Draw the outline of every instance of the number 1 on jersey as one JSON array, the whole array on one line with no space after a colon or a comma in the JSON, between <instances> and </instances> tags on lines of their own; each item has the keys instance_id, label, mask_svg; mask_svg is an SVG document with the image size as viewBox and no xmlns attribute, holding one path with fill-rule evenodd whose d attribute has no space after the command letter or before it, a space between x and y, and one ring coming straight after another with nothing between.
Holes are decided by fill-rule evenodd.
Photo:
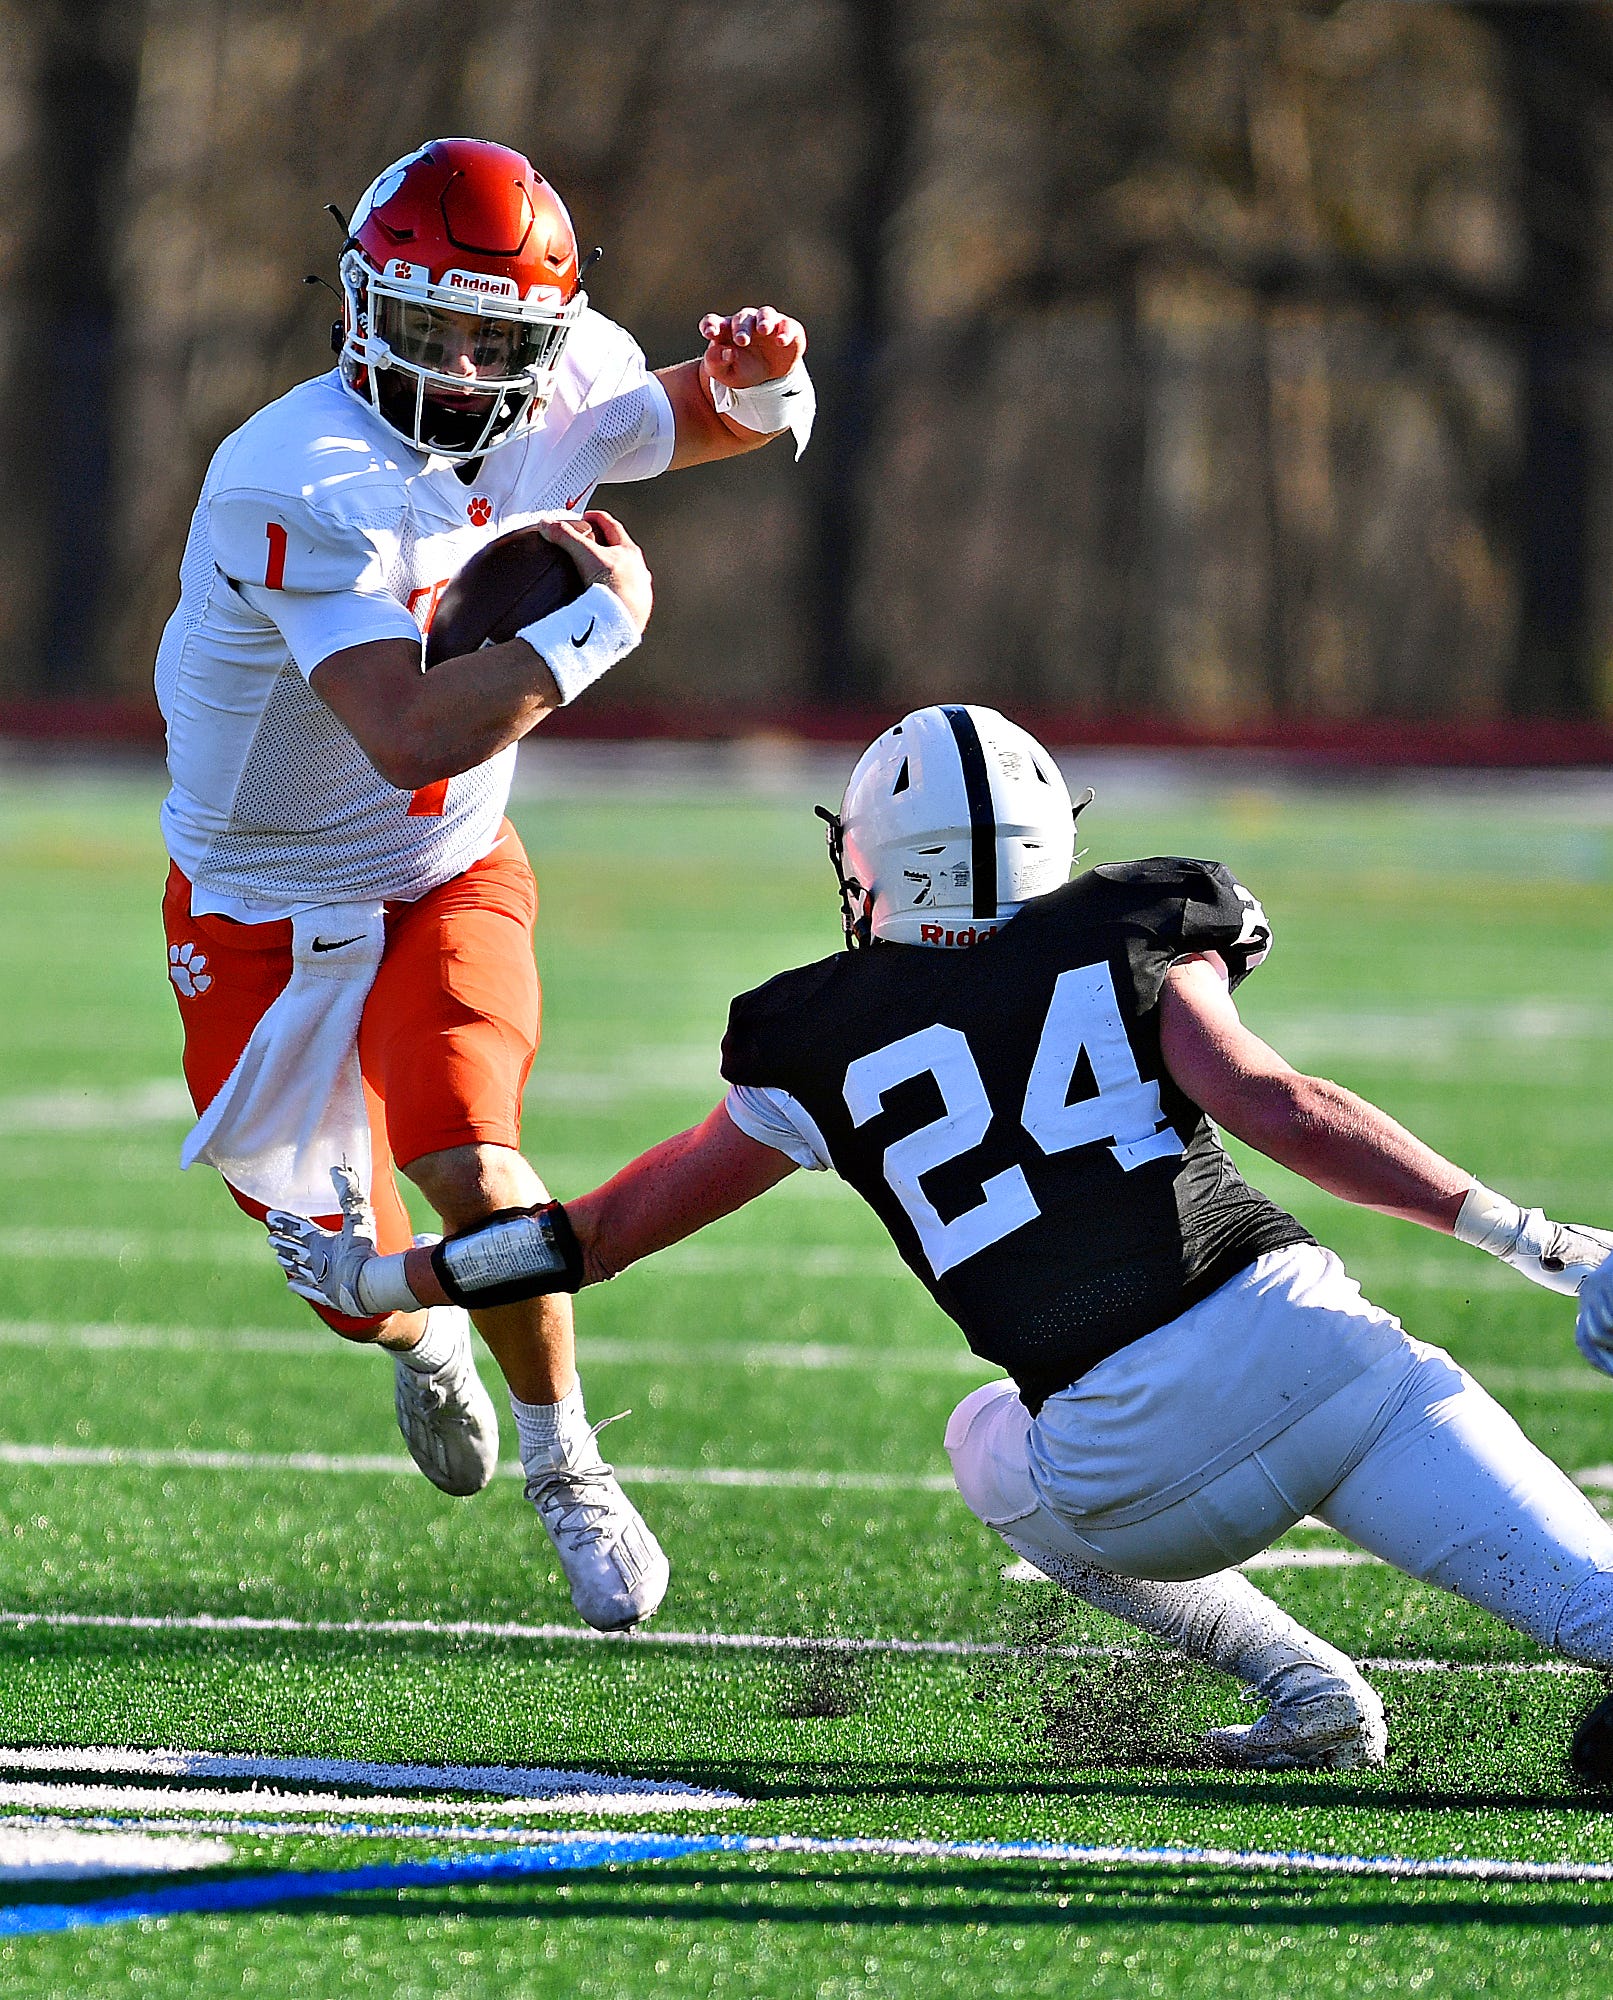
<instances>
[{"instance_id":1,"label":"number 1 on jersey","mask_svg":"<svg viewBox=\"0 0 1613 2000\"><path fill-rule=\"evenodd\" d=\"M266 523L265 531L268 544L268 553L266 558L264 587L273 590L283 590L288 548L288 537L286 528L280 523L271 521Z\"/></svg>"}]
</instances>

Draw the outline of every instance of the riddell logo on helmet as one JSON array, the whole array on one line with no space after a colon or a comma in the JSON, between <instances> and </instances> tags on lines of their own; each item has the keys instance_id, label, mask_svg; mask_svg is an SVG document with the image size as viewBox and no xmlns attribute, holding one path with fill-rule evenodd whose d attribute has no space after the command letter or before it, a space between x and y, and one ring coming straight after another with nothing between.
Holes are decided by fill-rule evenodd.
<instances>
[{"instance_id":1,"label":"riddell logo on helmet","mask_svg":"<svg viewBox=\"0 0 1613 2000\"><path fill-rule=\"evenodd\" d=\"M948 947L971 947L994 934L1001 926L995 923L979 926L966 926L955 931L939 924L926 923L920 926L920 944L941 945Z\"/></svg>"},{"instance_id":2,"label":"riddell logo on helmet","mask_svg":"<svg viewBox=\"0 0 1613 2000\"><path fill-rule=\"evenodd\" d=\"M440 282L445 287L474 291L484 295L510 299L520 299L519 287L509 278L496 275L455 269L445 272Z\"/></svg>"}]
</instances>

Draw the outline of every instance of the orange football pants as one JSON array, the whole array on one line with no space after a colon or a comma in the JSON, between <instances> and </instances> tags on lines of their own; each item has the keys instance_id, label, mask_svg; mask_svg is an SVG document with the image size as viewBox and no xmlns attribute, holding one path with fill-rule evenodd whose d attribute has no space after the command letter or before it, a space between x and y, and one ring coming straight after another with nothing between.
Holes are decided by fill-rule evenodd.
<instances>
[{"instance_id":1,"label":"orange football pants","mask_svg":"<svg viewBox=\"0 0 1613 2000\"><path fill-rule=\"evenodd\" d=\"M413 1232L392 1171L431 1153L475 1143L519 1147L522 1096L540 1036L541 998L533 951L537 896L530 865L514 829L506 821L491 853L417 902L387 904L384 953L362 1015L358 1051L373 1148L372 1198L382 1253L409 1247ZM172 865L163 904L169 946L192 945L190 968L209 982L189 997L175 988L184 1032L183 1068L198 1114L227 1080L258 1021L291 979L290 921L250 925L191 912L191 883ZM380 1324L313 1308L338 1331L361 1332ZM232 1186L237 1205L261 1222L266 1210ZM315 1219L339 1227L338 1212Z\"/></svg>"}]
</instances>

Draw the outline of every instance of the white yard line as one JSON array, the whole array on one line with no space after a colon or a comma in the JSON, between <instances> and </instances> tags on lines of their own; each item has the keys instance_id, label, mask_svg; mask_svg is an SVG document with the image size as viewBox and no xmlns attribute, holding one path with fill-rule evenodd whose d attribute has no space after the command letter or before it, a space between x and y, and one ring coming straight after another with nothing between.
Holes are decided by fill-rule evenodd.
<instances>
[{"instance_id":1,"label":"white yard line","mask_svg":"<svg viewBox=\"0 0 1613 2000\"><path fill-rule=\"evenodd\" d=\"M233 1848L225 1841L139 1831L100 1831L67 1826L5 1826L0 1826L0 1883L26 1884L45 1881L76 1880L113 1874L173 1873L217 1867L233 1859Z\"/></svg>"},{"instance_id":2,"label":"white yard line","mask_svg":"<svg viewBox=\"0 0 1613 2000\"><path fill-rule=\"evenodd\" d=\"M187 1808L214 1813L229 1812L247 1803L281 1815L322 1814L343 1811L369 1817L444 1815L505 1817L532 1813L535 1801L521 1796L504 1800L443 1800L386 1794L350 1794L333 1791L285 1791L261 1783L234 1789L57 1782L0 1781L0 1808L18 1806L46 1812L92 1811L111 1812L156 1807L171 1813ZM578 1790L544 1797L543 1808L591 1815L638 1814L713 1809L752 1802L690 1790L644 1795Z\"/></svg>"},{"instance_id":3,"label":"white yard line","mask_svg":"<svg viewBox=\"0 0 1613 2000\"><path fill-rule=\"evenodd\" d=\"M26 1630L110 1630L149 1633L276 1634L289 1636L440 1639L668 1647L745 1652L882 1654L958 1658L1022 1656L1028 1651L1047 1651L1052 1657L1106 1659L1152 1656L1157 1648L1099 1645L1028 1648L1001 1641L811 1636L642 1629L629 1633L602 1633L583 1626L504 1621L400 1619L378 1620L317 1620L237 1614L133 1614L0 1611L0 1628ZM1565 1660L1515 1661L1456 1661L1433 1658L1383 1656L1361 1660L1362 1667L1386 1672L1578 1675L1594 1671Z\"/></svg>"},{"instance_id":4,"label":"white yard line","mask_svg":"<svg viewBox=\"0 0 1613 2000\"><path fill-rule=\"evenodd\" d=\"M141 1469L411 1477L417 1472L411 1460L400 1454L276 1453L194 1448L41 1444L0 1441L0 1463L26 1467L129 1467ZM707 1486L740 1488L947 1493L956 1491L951 1475L806 1468L622 1465L617 1468L623 1480L645 1484ZM1571 1475L1582 1488L1595 1491L1613 1487L1613 1462L1591 1466ZM523 1476L518 1461L500 1464L499 1475L512 1478ZM1286 1566L1280 1559L1264 1566Z\"/></svg>"},{"instance_id":5,"label":"white yard line","mask_svg":"<svg viewBox=\"0 0 1613 2000\"><path fill-rule=\"evenodd\" d=\"M819 1371L837 1370L955 1375L984 1379L998 1371L963 1347L907 1350L828 1343L769 1343L629 1340L595 1336L586 1340L587 1361L627 1366L721 1366ZM199 1328L118 1322L66 1323L0 1320L0 1346L97 1351L253 1352L346 1357L364 1352L363 1347L332 1334L273 1328Z\"/></svg>"},{"instance_id":6,"label":"white yard line","mask_svg":"<svg viewBox=\"0 0 1613 2000\"><path fill-rule=\"evenodd\" d=\"M442 1765L312 1757L268 1757L254 1754L64 1746L0 1748L0 1769L22 1771L36 1777L46 1772L173 1778L206 1778L295 1783L377 1787L400 1793L495 1793L503 1804L516 1800L556 1801L581 1793L650 1802L673 1797L686 1804L721 1805L744 1803L736 1794L650 1779L553 1768L494 1765Z\"/></svg>"},{"instance_id":7,"label":"white yard line","mask_svg":"<svg viewBox=\"0 0 1613 2000\"><path fill-rule=\"evenodd\" d=\"M827 1839L797 1835L743 1836L743 1851L946 1860L1002 1861L1011 1859L1093 1866L1195 1868L1224 1868L1241 1872L1314 1873L1335 1875L1531 1883L1613 1882L1613 1862L1536 1862L1484 1857L1424 1857L1198 1847L1087 1846L1063 1843L991 1842L864 1838Z\"/></svg>"},{"instance_id":8,"label":"white yard line","mask_svg":"<svg viewBox=\"0 0 1613 2000\"><path fill-rule=\"evenodd\" d=\"M388 1819L375 1824L358 1819L272 1819L249 1813L194 1816L132 1811L102 1815L74 1813L18 1812L0 1817L0 1826L82 1829L90 1831L227 1835L238 1838L325 1838L495 1843L498 1847L535 1845L566 1837L573 1829L515 1826L493 1823L399 1823ZM253 1795L244 1793L241 1802L250 1806ZM737 1800L736 1805L751 1806L755 1801Z\"/></svg>"},{"instance_id":9,"label":"white yard line","mask_svg":"<svg viewBox=\"0 0 1613 2000\"><path fill-rule=\"evenodd\" d=\"M40 1445L0 1442L0 1464L28 1467L130 1467L138 1469L404 1477L418 1476L412 1460L399 1454L260 1453L238 1451L108 1446ZM829 1491L952 1493L956 1490L950 1475L885 1473L875 1471L713 1466L680 1467L618 1465L619 1475L629 1483ZM506 1461L497 1468L503 1477L524 1477L519 1461Z\"/></svg>"},{"instance_id":10,"label":"white yard line","mask_svg":"<svg viewBox=\"0 0 1613 2000\"><path fill-rule=\"evenodd\" d=\"M178 1077L150 1079L111 1088L65 1086L55 1090L0 1097L0 1136L40 1135L115 1132L154 1125L191 1124L195 1116L185 1084Z\"/></svg>"}]
</instances>

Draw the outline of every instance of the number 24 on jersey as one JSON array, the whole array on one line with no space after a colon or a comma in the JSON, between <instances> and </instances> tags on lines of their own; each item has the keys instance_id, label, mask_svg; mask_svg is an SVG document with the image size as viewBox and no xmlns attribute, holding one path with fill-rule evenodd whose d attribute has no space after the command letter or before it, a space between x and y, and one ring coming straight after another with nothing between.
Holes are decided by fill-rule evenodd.
<instances>
[{"instance_id":1,"label":"number 24 on jersey","mask_svg":"<svg viewBox=\"0 0 1613 2000\"><path fill-rule=\"evenodd\" d=\"M936 1278L1035 1219L1041 1214L1022 1169L1016 1165L983 1181L981 1202L945 1222L922 1188L922 1176L961 1157L984 1140L994 1112L966 1037L957 1030L937 1023L857 1059L847 1068L843 1095L858 1128L879 1113L885 1093L921 1075L932 1075L943 1099L943 1115L888 1146L883 1157L884 1176L912 1223ZM1109 966L1102 962L1062 972L1056 983L1030 1072L1020 1123L1046 1156L1105 1142L1123 1170L1182 1153L1182 1142L1165 1118L1158 1085L1141 1077L1124 1026ZM1096 1094L1068 1103L1069 1087L1084 1049L1097 1087Z\"/></svg>"}]
</instances>

